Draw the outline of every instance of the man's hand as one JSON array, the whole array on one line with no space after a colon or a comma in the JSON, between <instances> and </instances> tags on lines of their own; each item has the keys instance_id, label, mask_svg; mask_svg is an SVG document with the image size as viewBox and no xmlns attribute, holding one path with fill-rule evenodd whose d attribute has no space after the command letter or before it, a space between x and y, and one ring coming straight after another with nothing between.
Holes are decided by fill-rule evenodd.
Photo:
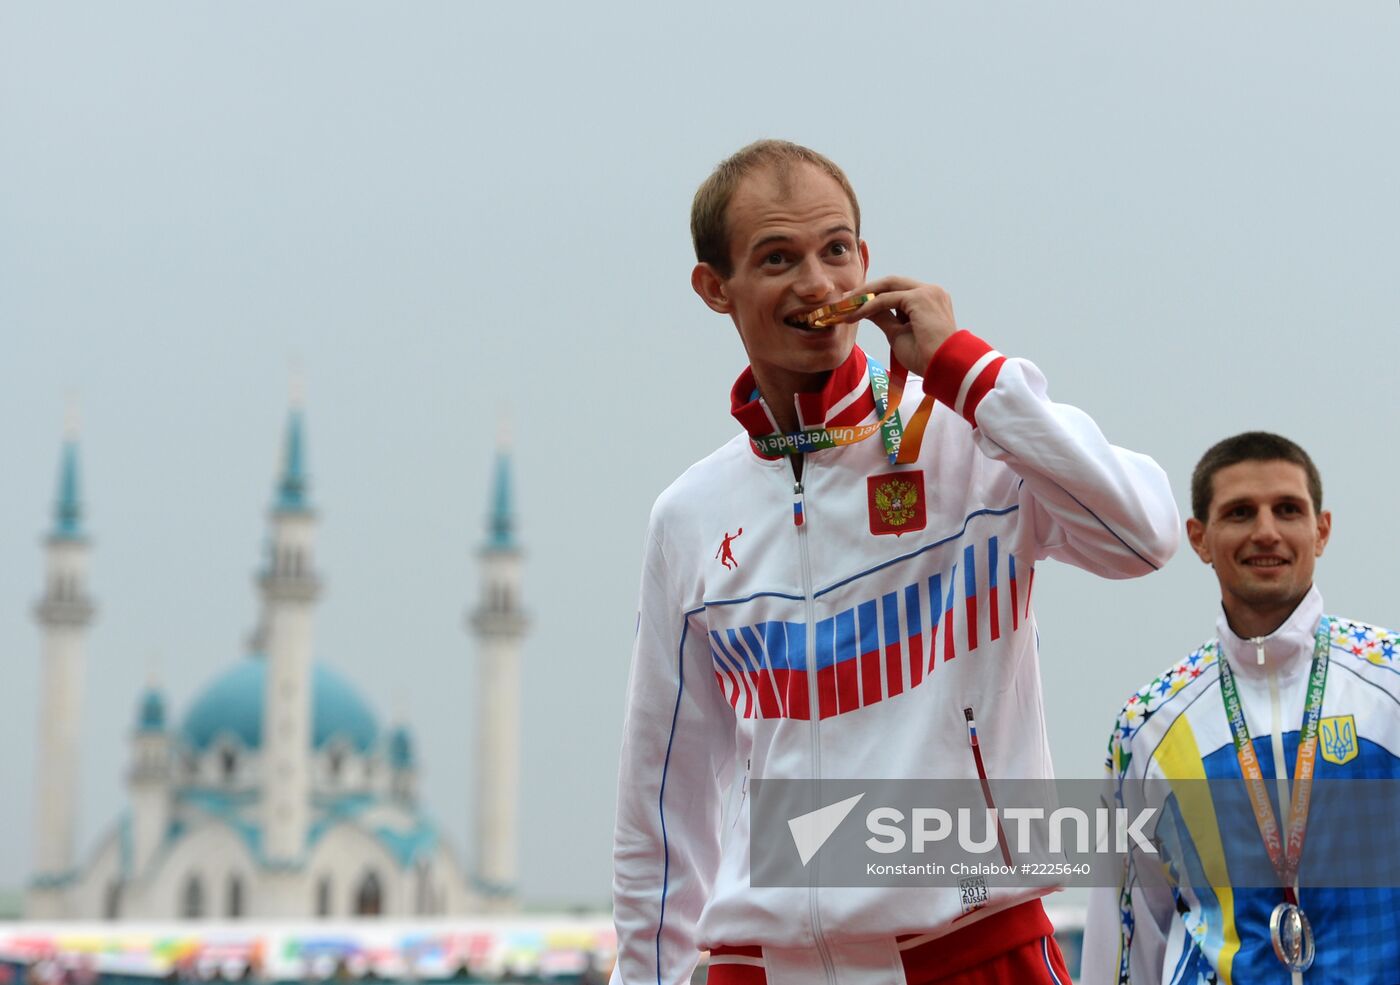
<instances>
[{"instance_id":1,"label":"man's hand","mask_svg":"<svg viewBox=\"0 0 1400 985\"><path fill-rule=\"evenodd\" d=\"M850 315L850 321L862 318L871 320L886 334L895 357L913 373L924 373L934 353L942 343L958 330L950 296L943 288L902 277L890 276L867 283L857 292L874 293L875 297Z\"/></svg>"}]
</instances>

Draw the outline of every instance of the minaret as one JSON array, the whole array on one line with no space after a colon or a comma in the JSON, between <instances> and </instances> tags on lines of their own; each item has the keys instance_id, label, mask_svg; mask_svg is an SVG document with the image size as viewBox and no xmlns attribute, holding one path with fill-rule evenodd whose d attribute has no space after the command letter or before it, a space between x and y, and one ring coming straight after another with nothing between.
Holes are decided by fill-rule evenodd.
<instances>
[{"instance_id":1,"label":"minaret","mask_svg":"<svg viewBox=\"0 0 1400 985\"><path fill-rule=\"evenodd\" d=\"M77 424L70 413L63 450L53 528L46 539L46 591L34 608L43 639L33 845L34 873L26 909L31 918L64 917L63 888L74 875L81 708L87 631L96 610L86 588L90 544L83 526L79 486Z\"/></svg>"},{"instance_id":2,"label":"minaret","mask_svg":"<svg viewBox=\"0 0 1400 985\"><path fill-rule=\"evenodd\" d=\"M411 809L417 803L417 771L415 754L411 732L406 724L399 724L391 732L388 742L388 759L390 770L389 793L394 800Z\"/></svg>"},{"instance_id":3,"label":"minaret","mask_svg":"<svg viewBox=\"0 0 1400 985\"><path fill-rule=\"evenodd\" d=\"M171 792L171 751L167 729L164 697L153 681L142 695L131 741L131 768L128 777L128 790L131 804L132 844L131 872L139 880L160 846L169 824Z\"/></svg>"},{"instance_id":4,"label":"minaret","mask_svg":"<svg viewBox=\"0 0 1400 985\"><path fill-rule=\"evenodd\" d=\"M294 873L304 855L309 819L312 709L311 698L313 608L321 586L313 561L315 518L307 493L301 401L295 395L287 426L283 472L276 488L266 564L258 579L263 601L262 622L256 635L266 661L262 747L264 775L263 854L271 869ZM286 899L289 907L298 902L284 893L269 893L270 900Z\"/></svg>"},{"instance_id":5,"label":"minaret","mask_svg":"<svg viewBox=\"0 0 1400 985\"><path fill-rule=\"evenodd\" d=\"M516 890L520 699L519 671L521 646L528 622L520 606L521 551L515 539L511 495L509 450L503 435L497 455L493 501L486 542L481 552L481 595L468 621L478 640L477 734L476 755L478 778L475 801L477 849L475 879L478 891L502 908L511 906Z\"/></svg>"}]
</instances>

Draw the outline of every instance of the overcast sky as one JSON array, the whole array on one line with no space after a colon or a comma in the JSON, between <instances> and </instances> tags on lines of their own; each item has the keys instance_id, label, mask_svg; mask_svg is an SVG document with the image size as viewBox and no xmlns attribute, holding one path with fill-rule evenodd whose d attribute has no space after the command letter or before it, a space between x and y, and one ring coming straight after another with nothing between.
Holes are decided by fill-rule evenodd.
<instances>
[{"instance_id":1,"label":"overcast sky","mask_svg":"<svg viewBox=\"0 0 1400 985\"><path fill-rule=\"evenodd\" d=\"M643 530L650 502L682 469L734 433L725 396L744 359L734 329L690 293L689 196L717 160L761 135L792 138L827 152L847 169L860 195L874 275L898 273L944 284L963 325L1045 370L1053 398L1088 409L1114 442L1150 453L1168 470L1183 508L1189 471L1202 449L1225 434L1261 426L1296 438L1318 459L1336 524L1318 579L1332 612L1400 626L1395 578L1396 392L1400 320L1400 6L1393 0L1317 3L779 3L629 4L123 3L0 5L0 696L0 886L21 886L29 867L40 640L30 609L39 592L67 398L78 394L97 618L91 634L82 726L81 855L123 807L128 735L142 683L157 671L179 722L193 695L243 655L294 361L306 373L308 453L327 589L317 615L318 654L356 682L386 720L406 715L419 735L425 803L461 851L468 850L474 651L461 619L475 595L497 421L510 417L533 629L524 654L523 892L534 903L606 902L616 765ZM1097 776L1113 715L1129 693L1212 634L1218 593L1210 571L1187 552L1148 580L1109 584L1056 564L1036 579L1051 747L1061 776Z\"/></svg>"}]
</instances>

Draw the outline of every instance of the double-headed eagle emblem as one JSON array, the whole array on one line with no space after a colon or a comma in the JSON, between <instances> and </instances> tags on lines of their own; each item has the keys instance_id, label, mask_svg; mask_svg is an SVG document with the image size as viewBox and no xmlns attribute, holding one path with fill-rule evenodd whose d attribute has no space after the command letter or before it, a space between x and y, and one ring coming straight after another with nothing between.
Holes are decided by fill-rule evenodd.
<instances>
[{"instance_id":1,"label":"double-headed eagle emblem","mask_svg":"<svg viewBox=\"0 0 1400 985\"><path fill-rule=\"evenodd\" d=\"M904 479L894 478L877 486L874 495L874 503L883 521L890 526L895 527L903 526L915 516L918 499L918 488L914 483Z\"/></svg>"}]
</instances>

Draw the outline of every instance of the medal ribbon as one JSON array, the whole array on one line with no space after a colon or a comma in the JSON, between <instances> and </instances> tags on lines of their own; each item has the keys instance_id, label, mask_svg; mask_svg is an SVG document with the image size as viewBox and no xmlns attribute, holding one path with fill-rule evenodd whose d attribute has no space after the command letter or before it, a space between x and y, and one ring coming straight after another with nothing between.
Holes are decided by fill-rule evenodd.
<instances>
[{"instance_id":1,"label":"medal ribbon","mask_svg":"<svg viewBox=\"0 0 1400 985\"><path fill-rule=\"evenodd\" d=\"M1320 719L1329 663L1330 641L1330 622L1324 615L1317 630L1297 753L1285 835L1281 837L1260 765L1252 744L1232 671L1222 652L1219 662L1222 697L1242 775L1247 786L1252 810L1270 860L1282 884L1287 901L1296 906L1297 896L1294 888L1301 859L1311 800L1311 782L1315 772ZM1286 765L1275 764L1276 771Z\"/></svg>"},{"instance_id":2,"label":"medal ribbon","mask_svg":"<svg viewBox=\"0 0 1400 985\"><path fill-rule=\"evenodd\" d=\"M770 457L782 454L797 454L854 444L879 431L891 464L902 464L915 460L933 404L933 398L926 396L911 419L907 441L899 409L909 370L892 357L893 373L888 372L875 360L867 357L870 386L878 418L874 423L848 426L811 428L795 432L775 432L766 436L750 438L754 448L761 454Z\"/></svg>"}]
</instances>

